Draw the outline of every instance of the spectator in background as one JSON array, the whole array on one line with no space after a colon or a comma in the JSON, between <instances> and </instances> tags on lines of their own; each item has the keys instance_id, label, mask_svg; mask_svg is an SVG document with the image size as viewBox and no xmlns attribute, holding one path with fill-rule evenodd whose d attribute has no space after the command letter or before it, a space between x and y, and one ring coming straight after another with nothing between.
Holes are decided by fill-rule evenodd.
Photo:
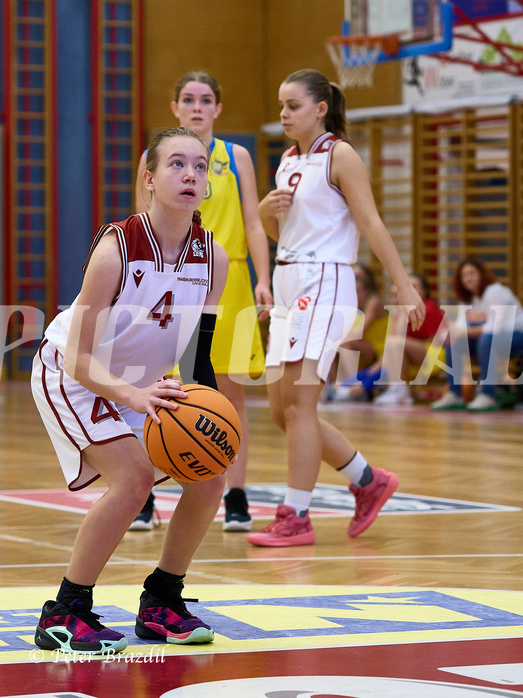
<instances>
[{"instance_id":1,"label":"spectator in background","mask_svg":"<svg viewBox=\"0 0 523 698\"><path fill-rule=\"evenodd\" d=\"M409 323L407 327L405 336L405 320L400 312L395 314L394 334L387 338L386 348L382 361L382 382L387 381L390 385L383 393L376 398L375 404L381 406L388 406L412 404L413 400L409 387L405 382L409 379L409 374L414 369L417 373L421 367L421 381L426 382L434 371L440 370L433 365L436 359L444 361L445 353L442 347L445 337L441 337L440 341L433 342L434 338L438 336L446 326L444 315L436 303L430 296L430 286L426 278L420 274L413 274L409 277L411 282L423 299L426 309L425 319L421 327L417 330L413 330Z\"/></svg>"},{"instance_id":2,"label":"spectator in background","mask_svg":"<svg viewBox=\"0 0 523 698\"><path fill-rule=\"evenodd\" d=\"M441 328L445 327L444 316L436 303L430 297L430 287L424 275L412 274L409 279L424 301L426 312L425 320L419 330L413 330L410 325L405 326L403 315L399 310L393 314L391 333L387 338L385 351L378 361L349 378L338 391L338 399L352 400L366 398L371 399L377 380L381 384L390 383L389 387L375 399L375 404L382 406L409 405L414 402L406 382L414 371L417 375L422 367L421 381L427 380L433 372L435 359L445 360L445 353L441 346L442 342L433 342ZM398 304L397 290L393 286L393 306ZM425 362L426 357L432 360Z\"/></svg>"},{"instance_id":3,"label":"spectator in background","mask_svg":"<svg viewBox=\"0 0 523 698\"><path fill-rule=\"evenodd\" d=\"M498 369L501 361L508 365L509 358L523 352L523 309L518 299L508 287L498 282L492 271L482 261L469 256L460 262L453 276L453 287L459 303L457 320L450 332L450 341L446 349L446 363L451 369L447 378L449 390L442 398L432 403L431 408L436 411L452 409L467 409L475 412L499 410L495 397L495 388L499 381ZM474 399L466 405L462 393L462 378L464 371L464 357L476 357L479 365L481 379Z\"/></svg>"},{"instance_id":4,"label":"spectator in background","mask_svg":"<svg viewBox=\"0 0 523 698\"><path fill-rule=\"evenodd\" d=\"M363 373L368 366L373 367L379 363L384 349L389 315L377 290L377 285L374 273L368 266L359 263L353 265L355 275L358 310L357 318L345 342L341 345L338 360L331 371L329 384L326 393L327 402L342 400L363 400L368 394L364 391L351 393L348 387L354 382L354 372L357 368ZM338 388L335 384L336 380L340 375L346 377ZM359 358L358 365L354 365L356 355L348 352L359 352Z\"/></svg>"}]
</instances>

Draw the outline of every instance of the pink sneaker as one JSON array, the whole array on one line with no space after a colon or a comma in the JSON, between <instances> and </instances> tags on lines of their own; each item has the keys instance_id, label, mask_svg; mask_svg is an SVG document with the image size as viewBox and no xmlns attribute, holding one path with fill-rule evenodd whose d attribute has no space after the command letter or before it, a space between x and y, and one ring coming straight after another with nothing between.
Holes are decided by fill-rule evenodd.
<instances>
[{"instance_id":1,"label":"pink sneaker","mask_svg":"<svg viewBox=\"0 0 523 698\"><path fill-rule=\"evenodd\" d=\"M349 525L348 534L351 537L355 537L361 534L373 523L384 504L392 495L395 491L398 485L398 479L395 474L379 468L371 468L373 476L373 481L364 487L350 485L349 489L354 495L356 499L356 503L355 514Z\"/></svg>"},{"instance_id":2,"label":"pink sneaker","mask_svg":"<svg viewBox=\"0 0 523 698\"><path fill-rule=\"evenodd\" d=\"M263 529L257 532L253 532L247 535L247 541L253 545L269 547L279 547L305 545L312 545L315 541L315 534L310 521L308 513L303 517L297 516L296 511L291 507L281 504L277 507L275 520Z\"/></svg>"}]
</instances>

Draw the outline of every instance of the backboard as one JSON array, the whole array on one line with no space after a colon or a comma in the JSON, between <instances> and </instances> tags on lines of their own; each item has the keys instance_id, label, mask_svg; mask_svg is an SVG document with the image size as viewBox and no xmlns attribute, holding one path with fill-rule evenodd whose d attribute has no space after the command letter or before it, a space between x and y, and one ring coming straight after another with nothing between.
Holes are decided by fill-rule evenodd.
<instances>
[{"instance_id":1,"label":"backboard","mask_svg":"<svg viewBox=\"0 0 523 698\"><path fill-rule=\"evenodd\" d=\"M344 14L340 37L328 37L326 45L337 71L341 86L372 85L372 72L362 80L357 79L362 63L377 63L429 55L451 62L467 64L479 71L486 70L504 72L514 76L523 76L523 46L503 34L494 36L484 28L490 22L521 17L523 22L523 0L344 0ZM476 55L485 56L485 51L471 52L471 56L452 55L453 42L457 38L488 49L487 53L490 57L487 65L484 60L475 59ZM389 46L398 46L392 51ZM395 43L390 41L391 36L395 39Z\"/></svg>"},{"instance_id":2,"label":"backboard","mask_svg":"<svg viewBox=\"0 0 523 698\"><path fill-rule=\"evenodd\" d=\"M378 62L449 50L452 44L452 24L454 20L453 4L444 0L345 0L344 7L345 16L342 25L341 33L346 36L369 35L383 35L394 34L398 36L400 46L397 53L391 54L384 51L378 58Z\"/></svg>"},{"instance_id":3,"label":"backboard","mask_svg":"<svg viewBox=\"0 0 523 698\"><path fill-rule=\"evenodd\" d=\"M337 71L339 84L343 87L372 86L374 68L377 62L401 59L421 54L449 50L452 44L452 8L441 0L345 0L344 7L345 16L342 23L341 36L326 38L326 48Z\"/></svg>"}]
</instances>

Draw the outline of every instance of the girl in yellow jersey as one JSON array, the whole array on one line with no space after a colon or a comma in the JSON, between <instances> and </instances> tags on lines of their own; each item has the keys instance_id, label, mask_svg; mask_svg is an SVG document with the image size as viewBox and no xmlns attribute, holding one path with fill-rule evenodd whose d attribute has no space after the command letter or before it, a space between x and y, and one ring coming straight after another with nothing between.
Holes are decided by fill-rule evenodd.
<instances>
[{"instance_id":1,"label":"girl in yellow jersey","mask_svg":"<svg viewBox=\"0 0 523 698\"><path fill-rule=\"evenodd\" d=\"M226 250L230 259L228 279L221 299L212 351L212 360L219 389L234 405L240 417L242 429L242 444L236 462L227 471L228 492L225 496L225 513L224 530L250 530L252 524L244 491L247 465L249 426L245 407L244 388L244 377L260 375L264 372L264 354L258 322L256 306L270 307L272 303L268 242L258 214L258 200L254 167L248 151L241 146L213 137L214 122L221 112L221 89L214 77L202 72L191 72L181 78L175 87L171 110L182 126L187 127L197 134L210 146L209 181L204 200L200 206L203 227L213 230L214 237ZM136 197L138 213L147 210L148 204L142 188L142 175L145 165L145 153L138 167ZM253 294L247 260L249 252L257 278ZM262 310L258 319L268 317L268 311Z\"/></svg>"}]
</instances>

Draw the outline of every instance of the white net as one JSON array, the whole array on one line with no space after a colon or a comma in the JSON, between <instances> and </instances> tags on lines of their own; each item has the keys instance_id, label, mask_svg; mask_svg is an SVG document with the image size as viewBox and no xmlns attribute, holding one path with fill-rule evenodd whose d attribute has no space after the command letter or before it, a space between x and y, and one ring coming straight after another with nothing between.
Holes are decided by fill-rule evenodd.
<instances>
[{"instance_id":1,"label":"white net","mask_svg":"<svg viewBox=\"0 0 523 698\"><path fill-rule=\"evenodd\" d=\"M339 85L343 89L350 87L371 87L373 83L374 71L378 57L381 51L381 44L369 45L362 43L337 43L326 41L326 49L337 72Z\"/></svg>"}]
</instances>

